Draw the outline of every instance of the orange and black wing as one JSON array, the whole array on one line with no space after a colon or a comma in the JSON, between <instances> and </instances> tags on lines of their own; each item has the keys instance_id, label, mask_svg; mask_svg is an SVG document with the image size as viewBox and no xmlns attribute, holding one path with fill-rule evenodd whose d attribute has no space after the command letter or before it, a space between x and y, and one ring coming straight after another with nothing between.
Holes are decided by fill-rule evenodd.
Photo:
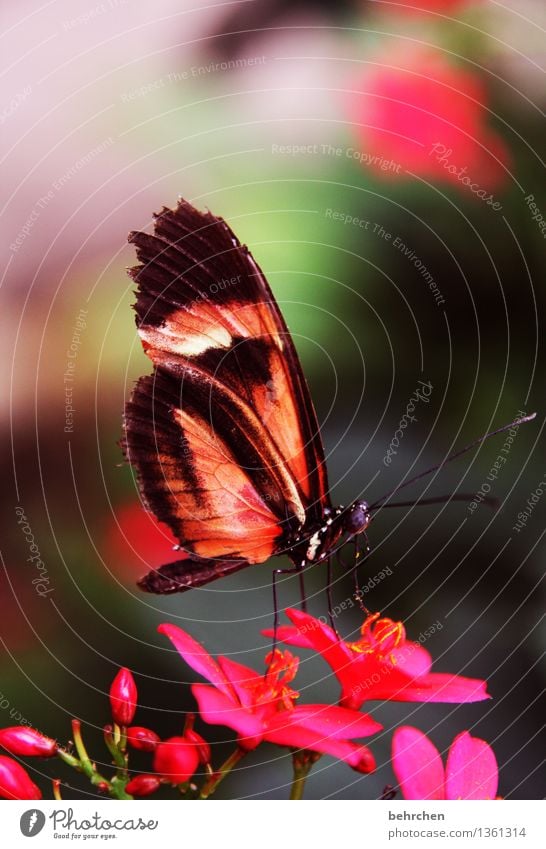
<instances>
[{"instance_id":1,"label":"orange and black wing","mask_svg":"<svg viewBox=\"0 0 546 849\"><path fill-rule=\"evenodd\" d=\"M155 366L152 375L140 379L127 406L125 421L125 451L136 470L141 491L147 506L172 529L189 556L144 578L143 588L160 593L195 587L249 564L262 562L285 546L309 520L320 520L326 507L330 507L323 450L316 417L294 345L265 278L246 247L241 245L223 220L181 201L175 211L165 209L156 217L153 235L138 232L130 235L141 264L130 271L137 282L137 327L145 350Z\"/></svg>"}]
</instances>

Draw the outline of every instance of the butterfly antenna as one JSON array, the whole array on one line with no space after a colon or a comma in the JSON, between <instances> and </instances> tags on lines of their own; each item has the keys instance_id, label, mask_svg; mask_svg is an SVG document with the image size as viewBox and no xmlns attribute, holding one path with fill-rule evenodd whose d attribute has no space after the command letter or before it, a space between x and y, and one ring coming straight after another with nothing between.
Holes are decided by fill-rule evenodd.
<instances>
[{"instance_id":1,"label":"butterfly antenna","mask_svg":"<svg viewBox=\"0 0 546 849\"><path fill-rule=\"evenodd\" d=\"M403 502L390 502L386 504L380 505L381 509L400 507L406 507L428 505L438 503L446 503L450 501L469 501L474 499L476 493L458 493L456 494L450 494L424 499L418 498L414 500ZM500 505L500 501L497 497L485 496L480 498L480 504L485 504L496 510Z\"/></svg>"},{"instance_id":2,"label":"butterfly antenna","mask_svg":"<svg viewBox=\"0 0 546 849\"><path fill-rule=\"evenodd\" d=\"M441 462L415 476L394 488L392 491L384 495L368 508L374 510L383 506L407 506L406 504L394 505L383 505L384 502L402 489L442 468L448 463L453 461L489 438L523 423L531 421L536 417L536 412L529 415L515 420L510 423L499 428L480 437L464 447ZM462 497L451 496L455 500L461 500L467 496L460 495ZM427 503L427 501L419 501L418 503L422 504Z\"/></svg>"}]
</instances>

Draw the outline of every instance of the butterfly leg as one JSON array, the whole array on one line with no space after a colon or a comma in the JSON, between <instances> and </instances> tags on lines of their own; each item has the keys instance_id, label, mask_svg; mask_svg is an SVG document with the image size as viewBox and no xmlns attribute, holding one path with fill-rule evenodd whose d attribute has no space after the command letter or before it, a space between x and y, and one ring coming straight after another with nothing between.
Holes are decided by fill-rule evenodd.
<instances>
[{"instance_id":1,"label":"butterfly leg","mask_svg":"<svg viewBox=\"0 0 546 849\"><path fill-rule=\"evenodd\" d=\"M274 616L273 641L271 651L272 657L277 647L277 634L280 623L280 614L278 602L277 583L277 577L280 575L292 575L299 574L302 609L305 613L306 607L306 600L303 576L303 572L306 564L305 560L291 568L287 569L274 569L272 575L272 585Z\"/></svg>"},{"instance_id":2,"label":"butterfly leg","mask_svg":"<svg viewBox=\"0 0 546 849\"><path fill-rule=\"evenodd\" d=\"M327 593L328 611L328 616L331 628L339 639L341 638L335 624L333 608L333 599L332 590L333 584L332 561L332 556L327 557L327 585L326 589Z\"/></svg>"},{"instance_id":3,"label":"butterfly leg","mask_svg":"<svg viewBox=\"0 0 546 849\"><path fill-rule=\"evenodd\" d=\"M371 550L368 539L365 533L364 533L359 536L356 536L354 540L354 562L352 566L352 570L354 579L355 591L355 598L361 609L364 612L368 615L369 612L363 603L363 595L359 585L358 569L361 563L369 557ZM364 545L361 549L360 541L360 537L363 537L364 541Z\"/></svg>"},{"instance_id":4,"label":"butterfly leg","mask_svg":"<svg viewBox=\"0 0 546 849\"><path fill-rule=\"evenodd\" d=\"M354 547L354 555L352 563L349 567L341 556L340 550L336 554L337 560L343 569L351 574L354 584L354 596L356 600L363 612L368 613L363 603L362 596L362 592L359 585L359 579L358 572L360 564L369 556L371 549L365 533L355 537L351 541ZM360 536L364 537L364 546L361 548L360 540Z\"/></svg>"}]
</instances>

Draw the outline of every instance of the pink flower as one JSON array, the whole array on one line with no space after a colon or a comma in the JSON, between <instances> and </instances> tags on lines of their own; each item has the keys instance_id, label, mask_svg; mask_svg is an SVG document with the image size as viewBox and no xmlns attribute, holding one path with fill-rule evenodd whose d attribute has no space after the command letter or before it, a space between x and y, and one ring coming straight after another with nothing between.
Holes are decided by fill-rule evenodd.
<instances>
[{"instance_id":1,"label":"pink flower","mask_svg":"<svg viewBox=\"0 0 546 849\"><path fill-rule=\"evenodd\" d=\"M392 755L393 767L405 800L455 800L459 799L476 800L495 799L498 785L498 769L495 756L489 745L481 739L472 737L468 731L461 732L450 746L445 771L439 752L427 736L417 729L409 726L403 726L396 730L393 737Z\"/></svg>"},{"instance_id":2,"label":"pink flower","mask_svg":"<svg viewBox=\"0 0 546 849\"><path fill-rule=\"evenodd\" d=\"M170 738L158 744L154 757L154 770L165 780L172 784L181 784L190 780L194 774L199 764L200 758L199 747L185 737L179 736Z\"/></svg>"},{"instance_id":3,"label":"pink flower","mask_svg":"<svg viewBox=\"0 0 546 849\"><path fill-rule=\"evenodd\" d=\"M289 645L313 649L319 653L331 667L341 686L340 705L357 710L367 700L390 700L410 702L434 702L455 703L480 701L488 698L485 681L442 673L431 673L431 656L423 647L406 639L404 626L387 618L381 619L379 613L368 616L362 626L360 639L354 642L345 642L339 639L329 626L307 614L295 609L287 609L286 613L295 627L283 626L278 629L278 639ZM272 631L268 630L263 633L271 637Z\"/></svg>"},{"instance_id":4,"label":"pink flower","mask_svg":"<svg viewBox=\"0 0 546 849\"><path fill-rule=\"evenodd\" d=\"M0 755L0 797L13 800L27 800L42 799L42 794L38 787L31 781L30 777L24 768L16 761L11 758Z\"/></svg>"},{"instance_id":5,"label":"pink flower","mask_svg":"<svg viewBox=\"0 0 546 849\"><path fill-rule=\"evenodd\" d=\"M482 79L473 71L452 62L434 50L418 48L396 58L397 68L390 67L393 58L384 58L385 66L369 72L356 83L358 93L351 95L349 109L364 157L363 163L374 170L379 177L388 179L407 177L406 171L414 173L425 179L452 183L462 191L481 198L506 182L511 158L502 138L489 127L488 95Z\"/></svg>"},{"instance_id":6,"label":"pink flower","mask_svg":"<svg viewBox=\"0 0 546 849\"><path fill-rule=\"evenodd\" d=\"M110 690L110 699L112 715L114 722L121 726L129 726L135 716L137 697L137 688L130 670L126 668L121 668L112 683Z\"/></svg>"},{"instance_id":7,"label":"pink flower","mask_svg":"<svg viewBox=\"0 0 546 849\"><path fill-rule=\"evenodd\" d=\"M0 746L11 754L19 756L27 756L50 757L55 755L58 747L56 741L31 728L24 726L16 726L0 729Z\"/></svg>"},{"instance_id":8,"label":"pink flower","mask_svg":"<svg viewBox=\"0 0 546 849\"><path fill-rule=\"evenodd\" d=\"M210 681L211 685L196 684L191 687L198 704L201 716L207 723L229 726L237 733L239 745L246 750L254 750L263 740L283 746L308 749L340 758L358 771L369 772L374 769L375 764L372 753L366 747L353 743L353 739L371 735L382 729L371 717L345 708L320 704L294 705L299 694L289 686L295 677L299 661L287 651L266 657L268 667L264 676L249 668L224 657L214 660L199 643L177 626L164 624L157 630L169 637L189 666Z\"/></svg>"}]
</instances>

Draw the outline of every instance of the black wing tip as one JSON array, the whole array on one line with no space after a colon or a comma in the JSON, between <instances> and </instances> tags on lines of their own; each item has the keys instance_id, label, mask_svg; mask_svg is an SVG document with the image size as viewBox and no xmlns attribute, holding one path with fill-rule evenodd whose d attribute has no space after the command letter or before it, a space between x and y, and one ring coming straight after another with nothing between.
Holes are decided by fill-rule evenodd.
<instances>
[{"instance_id":1,"label":"black wing tip","mask_svg":"<svg viewBox=\"0 0 546 849\"><path fill-rule=\"evenodd\" d=\"M179 219L183 219L186 224L188 217L194 220L195 227L195 231L214 224L220 224L226 228L230 229L223 217L214 215L207 207L205 210L200 210L189 201L180 196L174 208L163 206L160 211L152 213L153 227L153 231L156 235L161 227L162 222L166 219L174 219L175 223ZM150 234L140 230L131 230L127 237L128 243L137 245L141 242L143 238L149 238Z\"/></svg>"},{"instance_id":2,"label":"black wing tip","mask_svg":"<svg viewBox=\"0 0 546 849\"><path fill-rule=\"evenodd\" d=\"M201 558L197 556L192 556L172 562L152 570L137 581L138 587L145 592L162 595L183 592L193 588L201 587L213 581L231 574L250 565L246 559L233 556L228 560Z\"/></svg>"},{"instance_id":3,"label":"black wing tip","mask_svg":"<svg viewBox=\"0 0 546 849\"><path fill-rule=\"evenodd\" d=\"M137 581L137 585L142 591L153 594L165 595L184 592L192 588L191 575L189 580L184 577L188 562L187 560L180 560L162 566L152 570Z\"/></svg>"}]
</instances>

